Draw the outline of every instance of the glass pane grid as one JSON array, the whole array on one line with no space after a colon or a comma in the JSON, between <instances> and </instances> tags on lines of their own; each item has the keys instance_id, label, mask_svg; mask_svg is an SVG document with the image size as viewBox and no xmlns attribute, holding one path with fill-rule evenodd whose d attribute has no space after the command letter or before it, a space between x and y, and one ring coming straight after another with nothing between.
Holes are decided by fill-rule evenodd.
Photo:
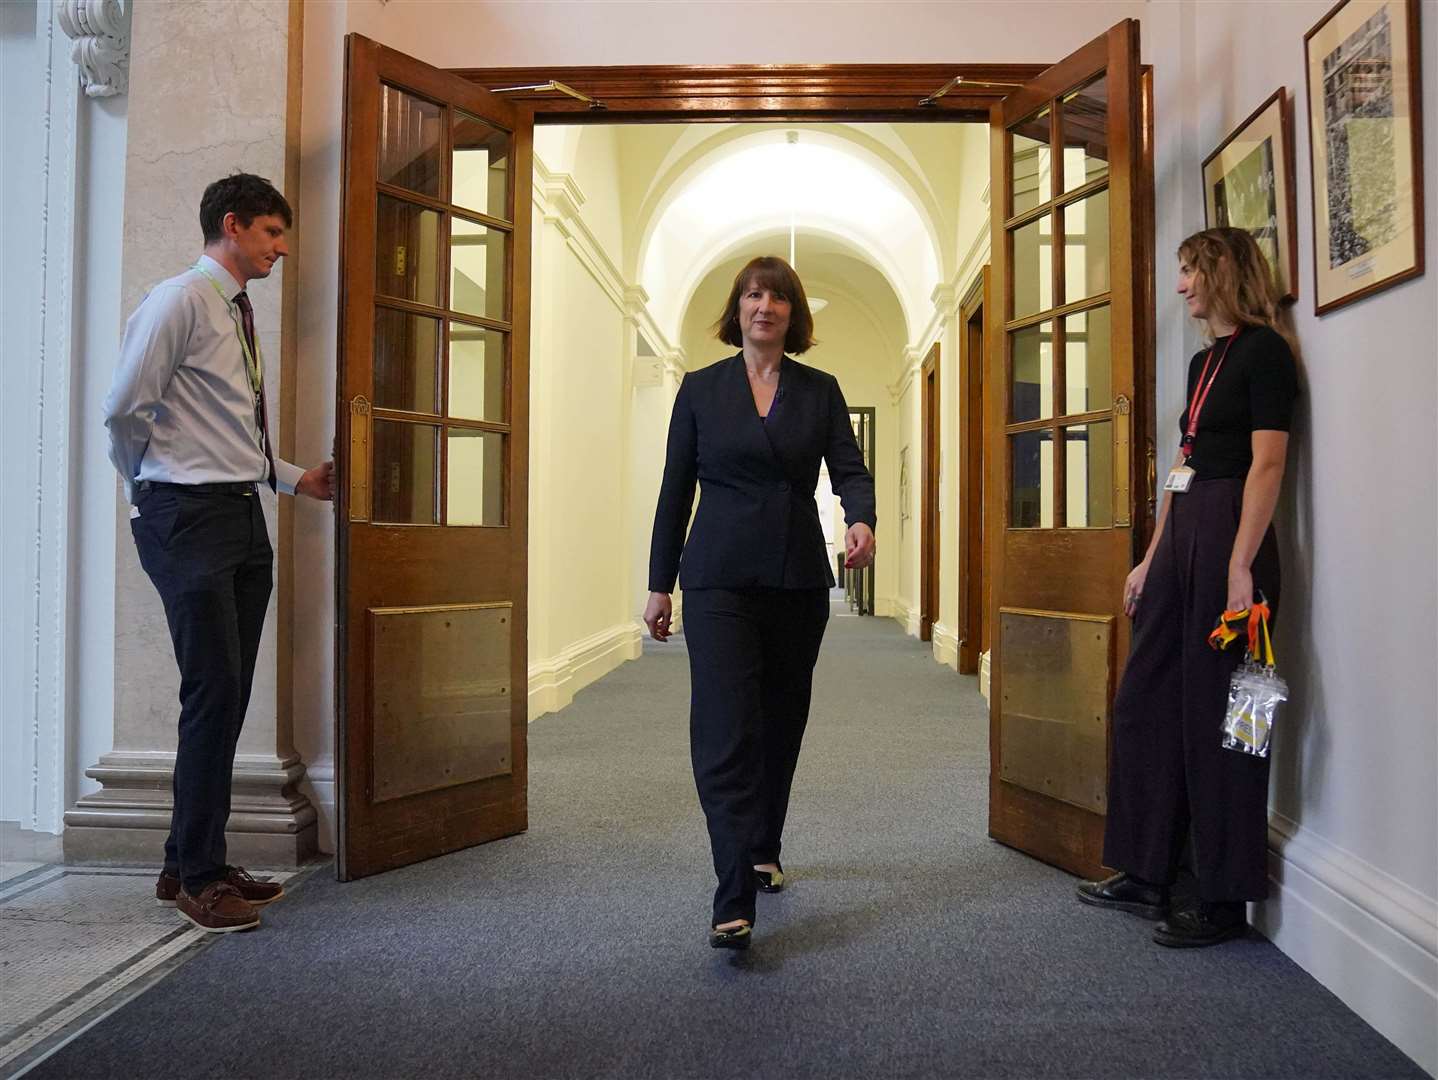
<instances>
[{"instance_id":1,"label":"glass pane grid","mask_svg":"<svg viewBox=\"0 0 1438 1080\"><path fill-rule=\"evenodd\" d=\"M373 381L375 404L372 453L375 482L374 522L386 524L503 526L507 524L510 424L509 290L513 220L513 134L462 110L430 102L387 86L382 106L378 176L377 296L435 309L432 316L377 302ZM448 418L442 425L424 422L430 416Z\"/></svg>"}]
</instances>

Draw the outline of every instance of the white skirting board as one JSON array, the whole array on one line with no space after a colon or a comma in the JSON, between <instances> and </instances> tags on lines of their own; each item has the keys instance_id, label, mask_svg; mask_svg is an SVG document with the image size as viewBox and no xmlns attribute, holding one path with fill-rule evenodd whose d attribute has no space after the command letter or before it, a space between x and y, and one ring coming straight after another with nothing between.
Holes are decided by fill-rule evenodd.
<instances>
[{"instance_id":1,"label":"white skirting board","mask_svg":"<svg viewBox=\"0 0 1438 1080\"><path fill-rule=\"evenodd\" d=\"M553 657L530 664L528 694L530 722L547 713L562 709L572 702L575 693L601 678L627 660L637 659L641 655L643 626L637 620L615 625L575 642Z\"/></svg>"},{"instance_id":2,"label":"white skirting board","mask_svg":"<svg viewBox=\"0 0 1438 1080\"><path fill-rule=\"evenodd\" d=\"M1269 826L1271 894L1265 903L1252 906L1252 922L1280 949L1433 1076L1438 1076L1438 900L1421 894L1350 853L1305 829L1273 810Z\"/></svg>"},{"instance_id":3,"label":"white skirting board","mask_svg":"<svg viewBox=\"0 0 1438 1080\"><path fill-rule=\"evenodd\" d=\"M959 638L956 632L940 622L935 622L931 627L932 649L935 661L944 666L957 670L958 664Z\"/></svg>"},{"instance_id":4,"label":"white skirting board","mask_svg":"<svg viewBox=\"0 0 1438 1080\"><path fill-rule=\"evenodd\" d=\"M899 623L907 635L918 638L920 629L920 614L917 608L910 608L903 600L896 598L891 601L889 616Z\"/></svg>"}]
</instances>

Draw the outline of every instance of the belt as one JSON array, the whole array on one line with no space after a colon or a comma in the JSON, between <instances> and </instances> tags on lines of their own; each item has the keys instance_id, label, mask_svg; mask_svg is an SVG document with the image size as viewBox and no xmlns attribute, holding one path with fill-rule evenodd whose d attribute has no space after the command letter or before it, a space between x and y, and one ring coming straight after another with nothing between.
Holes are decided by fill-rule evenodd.
<instances>
[{"instance_id":1,"label":"belt","mask_svg":"<svg viewBox=\"0 0 1438 1080\"><path fill-rule=\"evenodd\" d=\"M235 482L221 482L189 484L147 480L138 483L138 491L168 490L192 494L212 494L255 495L258 483L253 481Z\"/></svg>"}]
</instances>

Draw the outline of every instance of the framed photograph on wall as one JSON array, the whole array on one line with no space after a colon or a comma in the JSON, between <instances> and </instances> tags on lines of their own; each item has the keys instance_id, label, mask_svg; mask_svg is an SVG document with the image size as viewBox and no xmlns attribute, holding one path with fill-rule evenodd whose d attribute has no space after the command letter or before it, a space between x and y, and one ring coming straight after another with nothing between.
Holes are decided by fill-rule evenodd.
<instances>
[{"instance_id":1,"label":"framed photograph on wall","mask_svg":"<svg viewBox=\"0 0 1438 1080\"><path fill-rule=\"evenodd\" d=\"M1286 89L1281 87L1233 131L1203 162L1206 227L1231 226L1248 230L1268 259L1284 298L1291 302L1298 297L1296 213L1292 112Z\"/></svg>"},{"instance_id":2,"label":"framed photograph on wall","mask_svg":"<svg viewBox=\"0 0 1438 1080\"><path fill-rule=\"evenodd\" d=\"M1314 219L1315 309L1319 315L1424 273L1419 0L1343 0L1305 36L1306 72Z\"/></svg>"}]
</instances>

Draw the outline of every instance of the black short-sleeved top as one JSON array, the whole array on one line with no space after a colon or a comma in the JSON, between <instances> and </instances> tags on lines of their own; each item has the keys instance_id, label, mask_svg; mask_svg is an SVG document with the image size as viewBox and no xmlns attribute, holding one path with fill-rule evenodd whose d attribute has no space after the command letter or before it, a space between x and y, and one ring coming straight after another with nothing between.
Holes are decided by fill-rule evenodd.
<instances>
[{"instance_id":1,"label":"black short-sleeved top","mask_svg":"<svg viewBox=\"0 0 1438 1080\"><path fill-rule=\"evenodd\" d=\"M1245 477L1252 463L1252 432L1258 430L1289 431L1298 387L1297 366L1290 347L1281 335L1269 327L1244 327L1231 346L1199 414L1199 424L1189 462L1199 479ZM1189 364L1186 401L1191 404L1209 349L1196 352ZM1222 356L1229 337L1219 337L1213 344L1213 364ZM1187 430L1189 410L1187 403L1179 421L1180 436Z\"/></svg>"}]
</instances>

